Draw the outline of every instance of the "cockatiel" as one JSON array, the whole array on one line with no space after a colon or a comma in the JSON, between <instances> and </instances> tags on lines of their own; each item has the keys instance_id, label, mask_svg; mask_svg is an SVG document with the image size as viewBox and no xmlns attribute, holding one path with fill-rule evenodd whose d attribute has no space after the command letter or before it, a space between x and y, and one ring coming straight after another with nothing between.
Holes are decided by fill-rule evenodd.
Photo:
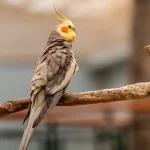
<instances>
[{"instance_id":1,"label":"cockatiel","mask_svg":"<svg viewBox=\"0 0 150 150\"><path fill-rule=\"evenodd\" d=\"M72 51L72 43L76 37L75 27L73 23L68 19L67 18L60 15L56 8L55 9L60 23L56 28L51 34L46 45L45 50L39 59L37 60L35 69L33 77L31 81L31 98L29 107L28 112L24 120L24 122L28 122L27 123L23 136L20 146L19 150L26 150L27 148L33 132L39 123L43 118L47 112L51 110L59 101L63 95L64 92L66 88L69 83L71 78L75 73L78 69L78 66L73 52Z\"/></svg>"}]
</instances>

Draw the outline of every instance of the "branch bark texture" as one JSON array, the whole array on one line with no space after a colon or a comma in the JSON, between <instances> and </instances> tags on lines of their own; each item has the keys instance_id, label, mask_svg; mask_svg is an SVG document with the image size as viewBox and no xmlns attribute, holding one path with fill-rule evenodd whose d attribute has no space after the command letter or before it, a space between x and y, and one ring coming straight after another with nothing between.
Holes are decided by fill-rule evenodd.
<instances>
[{"instance_id":1,"label":"branch bark texture","mask_svg":"<svg viewBox=\"0 0 150 150\"><path fill-rule=\"evenodd\" d=\"M95 91L84 92L72 94L64 94L64 95L58 104L58 106L68 106L83 105L101 103L105 103L110 102L127 100L138 99L142 99L147 97L150 96L150 82L147 82L143 83L137 83L135 84L122 87L121 88L107 89ZM28 107L29 102L30 98L23 98L21 99L17 99L8 101L3 104L0 105L0 118L4 117L12 113L13 113L27 109Z\"/></svg>"}]
</instances>

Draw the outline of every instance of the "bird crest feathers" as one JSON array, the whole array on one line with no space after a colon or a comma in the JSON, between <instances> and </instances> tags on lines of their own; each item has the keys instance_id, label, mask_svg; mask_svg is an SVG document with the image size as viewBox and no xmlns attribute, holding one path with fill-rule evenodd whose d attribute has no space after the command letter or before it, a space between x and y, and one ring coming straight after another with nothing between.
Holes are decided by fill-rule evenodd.
<instances>
[{"instance_id":1,"label":"bird crest feathers","mask_svg":"<svg viewBox=\"0 0 150 150\"><path fill-rule=\"evenodd\" d=\"M66 40L70 42L73 42L76 37L76 33L74 24L68 19L60 14L56 6L57 5L54 5L56 14L57 14L58 18L57 18L61 23L56 27L56 31Z\"/></svg>"},{"instance_id":2,"label":"bird crest feathers","mask_svg":"<svg viewBox=\"0 0 150 150\"><path fill-rule=\"evenodd\" d=\"M54 5L55 11L58 17L57 16L57 20L61 22L62 23L73 24L71 21L64 16L61 15L58 10L56 6L57 5Z\"/></svg>"}]
</instances>

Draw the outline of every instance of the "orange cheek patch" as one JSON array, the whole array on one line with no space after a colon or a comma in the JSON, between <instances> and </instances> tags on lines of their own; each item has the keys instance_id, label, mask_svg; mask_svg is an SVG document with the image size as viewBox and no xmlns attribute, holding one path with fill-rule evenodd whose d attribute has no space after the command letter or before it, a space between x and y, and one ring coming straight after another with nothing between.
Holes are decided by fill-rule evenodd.
<instances>
[{"instance_id":1,"label":"orange cheek patch","mask_svg":"<svg viewBox=\"0 0 150 150\"><path fill-rule=\"evenodd\" d=\"M66 27L61 27L61 31L65 33L68 33L68 28Z\"/></svg>"}]
</instances>

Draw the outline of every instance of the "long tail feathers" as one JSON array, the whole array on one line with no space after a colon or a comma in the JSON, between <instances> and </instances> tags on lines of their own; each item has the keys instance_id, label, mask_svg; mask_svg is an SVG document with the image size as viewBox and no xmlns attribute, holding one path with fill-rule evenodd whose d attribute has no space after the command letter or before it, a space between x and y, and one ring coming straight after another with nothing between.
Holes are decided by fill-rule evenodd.
<instances>
[{"instance_id":1,"label":"long tail feathers","mask_svg":"<svg viewBox=\"0 0 150 150\"><path fill-rule=\"evenodd\" d=\"M63 90L62 90L58 92L52 96L48 97L43 103L38 104L38 102L36 102L36 103L32 108L30 112L29 119L28 118L26 129L24 131L23 137L20 145L19 150L27 150L28 145L30 141L32 135L36 127L46 114L49 111L47 110L51 110L59 101L63 94Z\"/></svg>"},{"instance_id":2,"label":"long tail feathers","mask_svg":"<svg viewBox=\"0 0 150 150\"><path fill-rule=\"evenodd\" d=\"M34 127L33 129L33 124L35 120L39 115L41 111L42 108L41 107L35 110L33 107L30 113L29 119L28 120L27 125L24 132L22 140L20 146L19 150L26 150L30 141L32 135L35 129Z\"/></svg>"},{"instance_id":3,"label":"long tail feathers","mask_svg":"<svg viewBox=\"0 0 150 150\"><path fill-rule=\"evenodd\" d=\"M43 106L43 108L40 113L39 115L35 120L33 124L33 127L36 127L43 118L47 113L49 111L55 106L56 106L59 101L61 98L63 94L63 90L60 91L56 93L52 96L48 97L47 98Z\"/></svg>"}]
</instances>

